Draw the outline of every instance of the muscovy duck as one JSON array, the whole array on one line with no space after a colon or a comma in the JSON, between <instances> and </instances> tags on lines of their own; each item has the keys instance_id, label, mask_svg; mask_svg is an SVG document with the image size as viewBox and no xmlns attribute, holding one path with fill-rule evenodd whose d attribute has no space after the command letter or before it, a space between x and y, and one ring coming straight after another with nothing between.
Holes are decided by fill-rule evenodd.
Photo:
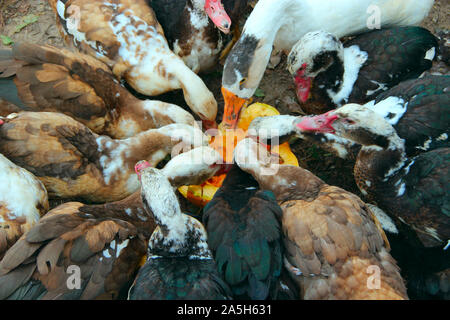
<instances>
[{"instance_id":1,"label":"muscovy duck","mask_svg":"<svg viewBox=\"0 0 450 320\"><path fill-rule=\"evenodd\" d=\"M377 95L405 80L419 77L422 73L430 68L438 50L438 40L427 30L420 27L410 26L406 27L396 27L372 31L359 35L343 44L331 32L315 31L308 33L298 42L294 46L289 54L287 61L287 68L294 77L296 92L302 108L307 113L320 114L347 103L365 103L375 99Z\"/></svg>"},{"instance_id":2,"label":"muscovy duck","mask_svg":"<svg viewBox=\"0 0 450 320\"><path fill-rule=\"evenodd\" d=\"M383 118L368 108L357 104L349 104L320 116L310 117L305 117L296 125L303 131L321 132L332 133L361 144L362 148L357 157L354 169L355 180L362 193L384 210L392 217L412 228L416 233L424 247L445 247L450 237L450 221L449 217L450 195L448 184L450 180L449 162L450 158L450 148L444 147L425 152L413 157L407 157L405 150L405 142L397 134L394 128Z\"/></svg>"},{"instance_id":3,"label":"muscovy duck","mask_svg":"<svg viewBox=\"0 0 450 320\"><path fill-rule=\"evenodd\" d=\"M33 299L62 299L67 300L90 299L122 299L127 297L128 290L134 279L142 259L145 255L148 241L156 226L152 212L147 211L142 204L141 192L138 191L132 195L120 201L98 205L88 205L77 202L65 203L51 210L10 249L0 263L0 299L28 300ZM209 177L216 173L223 162L219 154L209 147L200 147L181 154L170 160L162 170L174 188L180 181L197 183L200 176ZM78 266L80 282L73 280L76 271L74 266Z\"/></svg>"},{"instance_id":4,"label":"muscovy duck","mask_svg":"<svg viewBox=\"0 0 450 320\"><path fill-rule=\"evenodd\" d=\"M215 262L207 243L207 234L202 224L196 219L181 212L180 206L173 187L164 173L157 169L149 167L143 163L138 163L136 167L136 171L140 177L141 185L141 194L143 205L153 216L157 225L148 242L148 257L146 262L139 272L129 292L128 300L162 300L177 299L199 300L210 299L215 300L232 299L232 294L228 286L221 278L217 270Z\"/></svg>"},{"instance_id":5,"label":"muscovy duck","mask_svg":"<svg viewBox=\"0 0 450 320\"><path fill-rule=\"evenodd\" d=\"M49 209L49 205L47 191L41 181L28 171L16 165L0 153L0 251L0 262L7 250L27 231L32 228Z\"/></svg>"}]
</instances>

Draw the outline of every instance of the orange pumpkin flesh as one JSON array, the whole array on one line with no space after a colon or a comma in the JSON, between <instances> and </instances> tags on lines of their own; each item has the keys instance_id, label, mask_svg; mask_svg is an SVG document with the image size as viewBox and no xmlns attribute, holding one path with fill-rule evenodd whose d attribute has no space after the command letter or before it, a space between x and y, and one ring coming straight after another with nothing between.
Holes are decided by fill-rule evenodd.
<instances>
[{"instance_id":1,"label":"orange pumpkin flesh","mask_svg":"<svg viewBox=\"0 0 450 320\"><path fill-rule=\"evenodd\" d=\"M219 152L222 156L225 162L229 163L233 163L233 152L236 145L246 137L247 131L251 121L257 117L271 116L280 114L275 108L269 105L260 103L255 103L246 107L241 110L238 123L236 129L221 130L222 126L220 124L218 135L211 138L210 146ZM182 186L178 189L182 195L195 205L199 207L204 207L213 197L225 178L226 174L213 177L201 185ZM274 146L271 150L271 152L279 155L280 159L280 164L287 164L299 166L297 158L292 152L288 143L288 141L278 146Z\"/></svg>"}]
</instances>

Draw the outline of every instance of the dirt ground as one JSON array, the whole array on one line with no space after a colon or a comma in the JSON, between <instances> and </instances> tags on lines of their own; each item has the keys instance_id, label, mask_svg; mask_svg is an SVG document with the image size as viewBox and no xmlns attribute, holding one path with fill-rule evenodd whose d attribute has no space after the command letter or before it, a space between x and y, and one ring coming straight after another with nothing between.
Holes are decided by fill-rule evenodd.
<instances>
[{"instance_id":1,"label":"dirt ground","mask_svg":"<svg viewBox=\"0 0 450 320\"><path fill-rule=\"evenodd\" d=\"M28 41L36 43L46 43L59 46L64 46L62 39L55 24L55 16L47 2L39 0L0 0L0 35L7 36L10 40L15 42ZM352 172L353 162L339 159L306 142L299 141L291 146L301 165L316 174L327 182L344 188L361 196L354 182ZM285 56L275 70L268 69L259 88L264 95L254 100L275 106L282 114L302 114L302 110L296 101L293 82L285 67ZM436 0L434 5L429 15L422 25L437 35L444 33L448 34L450 30L450 0ZM220 93L221 75L221 66L219 65L216 71L202 76L205 82L215 95L218 101L220 110L223 105L223 100ZM186 107L181 92L174 92L158 97L158 99L178 104ZM436 63L434 70L441 73L450 73L446 64ZM0 49L12 47L4 44L5 38L0 40ZM23 27L24 21L36 21ZM222 115L220 111L216 119L220 120Z\"/></svg>"}]
</instances>

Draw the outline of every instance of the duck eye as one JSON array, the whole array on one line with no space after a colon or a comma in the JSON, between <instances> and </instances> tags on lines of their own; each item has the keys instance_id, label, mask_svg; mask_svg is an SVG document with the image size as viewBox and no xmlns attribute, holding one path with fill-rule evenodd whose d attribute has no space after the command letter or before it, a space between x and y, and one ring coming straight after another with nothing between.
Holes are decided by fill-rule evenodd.
<instances>
[{"instance_id":1,"label":"duck eye","mask_svg":"<svg viewBox=\"0 0 450 320\"><path fill-rule=\"evenodd\" d=\"M246 78L242 78L244 79L241 79L239 83L240 89L242 89L242 87L245 83L247 79Z\"/></svg>"},{"instance_id":2,"label":"duck eye","mask_svg":"<svg viewBox=\"0 0 450 320\"><path fill-rule=\"evenodd\" d=\"M293 56L290 56L289 60L290 58L290 64L293 64L291 65L295 64L296 60L296 58L293 54Z\"/></svg>"},{"instance_id":3,"label":"duck eye","mask_svg":"<svg viewBox=\"0 0 450 320\"><path fill-rule=\"evenodd\" d=\"M354 121L350 119L343 119L343 121L344 123L352 125L355 124L355 121Z\"/></svg>"}]
</instances>

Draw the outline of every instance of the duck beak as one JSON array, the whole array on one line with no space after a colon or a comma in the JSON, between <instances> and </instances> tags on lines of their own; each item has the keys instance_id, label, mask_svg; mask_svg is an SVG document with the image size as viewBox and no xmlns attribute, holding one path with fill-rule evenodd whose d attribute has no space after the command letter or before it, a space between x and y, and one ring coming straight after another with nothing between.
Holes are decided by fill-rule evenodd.
<instances>
[{"instance_id":1,"label":"duck beak","mask_svg":"<svg viewBox=\"0 0 450 320\"><path fill-rule=\"evenodd\" d=\"M298 98L301 103L306 103L310 96L310 91L312 84L312 78L310 77L305 77L304 75L304 71L303 69L299 69L296 74L294 78L294 80L296 87L296 93Z\"/></svg>"},{"instance_id":2,"label":"duck beak","mask_svg":"<svg viewBox=\"0 0 450 320\"><path fill-rule=\"evenodd\" d=\"M202 120L202 126L205 131L206 131L210 129L217 129L218 127L216 121L212 120Z\"/></svg>"},{"instance_id":3,"label":"duck beak","mask_svg":"<svg viewBox=\"0 0 450 320\"><path fill-rule=\"evenodd\" d=\"M230 18L226 12L221 1L222 0L206 0L204 9L207 14L220 31L226 34L230 33L231 22Z\"/></svg>"},{"instance_id":4,"label":"duck beak","mask_svg":"<svg viewBox=\"0 0 450 320\"><path fill-rule=\"evenodd\" d=\"M225 129L234 129L237 125L239 114L241 110L249 101L248 99L244 99L237 96L230 91L222 87L221 91L224 98L225 105L224 106L224 110L222 122L221 126Z\"/></svg>"},{"instance_id":5,"label":"duck beak","mask_svg":"<svg viewBox=\"0 0 450 320\"><path fill-rule=\"evenodd\" d=\"M327 113L320 115L308 117L303 117L296 125L300 130L305 132L328 133L335 133L335 130L332 125L333 123L339 117L332 111L327 112Z\"/></svg>"}]
</instances>

